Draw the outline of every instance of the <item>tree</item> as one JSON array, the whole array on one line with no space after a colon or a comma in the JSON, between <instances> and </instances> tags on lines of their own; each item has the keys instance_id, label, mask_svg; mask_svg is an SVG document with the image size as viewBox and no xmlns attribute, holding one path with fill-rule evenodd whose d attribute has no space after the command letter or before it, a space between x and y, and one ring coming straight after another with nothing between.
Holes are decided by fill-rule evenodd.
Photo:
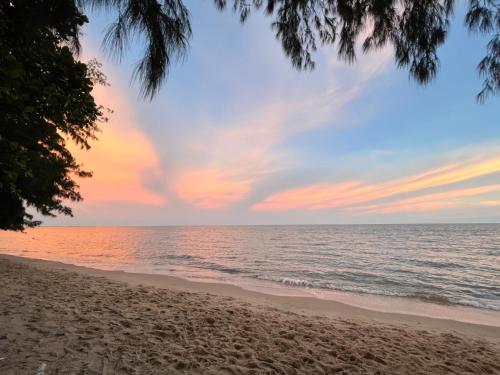
<instances>
[{"instance_id":1,"label":"tree","mask_svg":"<svg viewBox=\"0 0 500 375\"><path fill-rule=\"evenodd\" d=\"M71 209L64 205L63 200L77 201L81 199L72 176L89 177L90 173L82 170L66 147L67 138L84 148L89 148L88 140L94 139L98 121L103 118L101 108L95 103L91 93L94 83L103 79L94 63L89 66L75 60L74 54L78 47L78 30L88 20L71 1L59 0L0 1L0 229L17 230L40 224L26 210L27 205L34 207L43 215L53 216L57 213L71 215Z\"/></svg>"},{"instance_id":2,"label":"tree","mask_svg":"<svg viewBox=\"0 0 500 375\"><path fill-rule=\"evenodd\" d=\"M241 0L233 0L233 11L239 15L241 22L245 21L252 11L263 8L266 15L271 18L276 37L281 43L284 52L291 60L292 65L298 69L314 69L313 53L319 44L337 45L339 58L351 63L355 61L356 41L367 31L361 44L364 53L389 45L393 46L395 61L399 67L409 69L410 76L421 84L426 84L436 76L439 65L437 50L446 40L452 15L456 4L454 0ZM80 0L80 5L95 8L113 8L118 16L110 27L104 42L115 53L121 55L124 45L129 39L130 34L137 33L146 35L147 45L144 56L135 70L143 85L142 90L144 96L152 98L158 90L172 61L177 57L184 55L191 32L188 11L180 0ZM500 94L500 3L496 0L469 0L469 7L465 19L466 27L471 31L492 35L487 47L486 55L479 63L478 70L483 79L483 88L477 96L478 101L484 101L489 94ZM227 0L214 0L216 6L221 10L227 7Z\"/></svg>"}]
</instances>

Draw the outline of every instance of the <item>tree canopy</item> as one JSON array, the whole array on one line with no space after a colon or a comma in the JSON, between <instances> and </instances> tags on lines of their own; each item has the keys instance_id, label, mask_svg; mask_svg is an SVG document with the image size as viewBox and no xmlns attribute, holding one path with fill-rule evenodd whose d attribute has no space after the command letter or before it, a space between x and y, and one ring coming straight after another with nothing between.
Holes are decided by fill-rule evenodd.
<instances>
[{"instance_id":1,"label":"tree canopy","mask_svg":"<svg viewBox=\"0 0 500 375\"><path fill-rule=\"evenodd\" d=\"M94 101L91 93L95 80L102 79L94 64L89 66L75 60L74 53L78 48L78 30L87 19L71 1L37 0L22 1L14 0L0 3L0 229L17 230L40 224L26 210L26 206L35 208L43 215L53 216L57 213L71 215L71 209L64 204L64 200L77 201L81 199L73 176L88 177L90 173L82 170L66 147L66 142L68 138L84 148L89 148L88 140L94 138L98 120L102 118L102 110Z\"/></svg>"},{"instance_id":2,"label":"tree canopy","mask_svg":"<svg viewBox=\"0 0 500 375\"><path fill-rule=\"evenodd\" d=\"M231 9L240 16L241 23L245 21L253 11L262 9L269 18L276 37L281 43L284 52L290 59L293 66L298 69L313 69L315 64L313 54L319 44L336 46L339 58L351 63L356 60L356 44L359 40L364 53L389 45L393 47L396 64L400 67L408 69L411 77L421 84L426 84L436 76L439 65L438 48L444 43L449 32L451 18L457 2L452 0L234 0ZM188 10L181 0L78 0L82 7L115 9L117 16L109 29L104 42L111 52L121 55L132 34L137 33L146 36L147 44L143 58L137 66L136 73L142 84L142 93L151 99L158 90L173 60L185 54L191 32ZM465 21L466 27L471 31L490 35L491 39L486 48L486 56L478 63L478 71L483 80L483 86L476 99L483 102L489 94L500 94L500 3L496 0L469 0ZM227 0L214 0L215 5L221 10L227 8Z\"/></svg>"}]
</instances>

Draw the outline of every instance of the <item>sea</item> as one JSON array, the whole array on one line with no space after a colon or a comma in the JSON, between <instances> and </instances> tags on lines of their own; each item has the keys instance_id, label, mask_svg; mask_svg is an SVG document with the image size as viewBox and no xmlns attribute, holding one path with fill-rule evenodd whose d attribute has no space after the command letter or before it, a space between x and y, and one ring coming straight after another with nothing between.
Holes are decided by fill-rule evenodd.
<instances>
[{"instance_id":1,"label":"sea","mask_svg":"<svg viewBox=\"0 0 500 375\"><path fill-rule=\"evenodd\" d=\"M0 253L57 261L101 269L153 274L165 274L202 282L230 283L249 289L284 295L311 295L316 297L337 299L343 302L355 301L354 305L363 305L363 300L375 306L404 306L416 301L439 306L459 306L495 312L500 319L500 224L416 224L412 225L308 225L200 226L110 227L43 227L27 230L23 233L0 232Z\"/></svg>"}]
</instances>

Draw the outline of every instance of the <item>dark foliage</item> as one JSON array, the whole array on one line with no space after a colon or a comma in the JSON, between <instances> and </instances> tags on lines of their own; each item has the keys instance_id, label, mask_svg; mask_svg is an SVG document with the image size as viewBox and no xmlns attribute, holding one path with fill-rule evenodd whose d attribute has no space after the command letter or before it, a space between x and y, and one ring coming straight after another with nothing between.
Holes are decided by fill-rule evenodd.
<instances>
[{"instance_id":1,"label":"dark foliage","mask_svg":"<svg viewBox=\"0 0 500 375\"><path fill-rule=\"evenodd\" d=\"M435 77L439 67L438 49L446 40L455 4L453 0L247 0L233 0L232 8L243 23L254 9L262 9L271 18L276 37L281 43L285 54L290 58L293 66L299 69L314 69L313 54L319 44L337 45L339 58L352 62L356 59L356 42L359 41L364 52L390 45L394 48L397 66L408 69L411 77L421 84L426 84ZM145 55L137 68L137 73L143 84L143 94L151 98L157 91L173 59L184 55L191 31L187 9L180 0L80 0L81 5L96 8L114 9L118 11L117 19L111 26L104 42L110 50L120 56L131 33L141 33L146 36L147 44ZM484 79L483 88L477 99L482 102L489 94L498 94L500 89L500 3L496 0L470 0L465 22L469 30L488 34L493 37L487 47L487 54L477 68ZM227 0L214 0L216 6L221 10L227 7Z\"/></svg>"},{"instance_id":2,"label":"dark foliage","mask_svg":"<svg viewBox=\"0 0 500 375\"><path fill-rule=\"evenodd\" d=\"M234 0L233 10L239 14L242 21L246 19L252 9L264 8L266 13L273 18L273 27L286 55L290 57L293 65L299 69L314 68L312 54L316 49L318 43L329 45L337 44L339 57L350 63L356 59L355 48L356 42L360 39L364 52L390 45L394 47L396 64L400 67L408 68L411 76L420 84L425 84L435 77L439 67L437 48L445 42L455 4L453 0L268 0ZM489 94L500 94L500 3L496 0L470 0L465 22L469 30L493 35L488 45L486 57L478 65L479 74L484 78L483 88L476 98L482 102ZM226 6L226 0L215 0L217 6L222 9Z\"/></svg>"},{"instance_id":3,"label":"dark foliage","mask_svg":"<svg viewBox=\"0 0 500 375\"><path fill-rule=\"evenodd\" d=\"M136 36L142 35L146 37L146 46L143 57L137 65L134 74L142 82L141 92L144 97L151 99L158 90L167 73L172 61L183 57L187 49L189 39L191 35L191 30L188 11L181 0L167 0L159 2L155 0L78 0L81 7L112 9L117 15L116 19L110 26L107 32L103 43L106 51L120 60L123 53L125 44Z\"/></svg>"},{"instance_id":4,"label":"dark foliage","mask_svg":"<svg viewBox=\"0 0 500 375\"><path fill-rule=\"evenodd\" d=\"M81 199L73 176L87 177L91 174L82 170L66 147L66 140L70 139L83 148L89 148L88 140L93 138L97 128L96 122L101 118L101 110L96 104L91 94L93 83L92 77L99 77L95 69L75 60L73 52L78 50L78 29L88 20L70 0L12 0L0 1L0 229L18 230L39 224L25 209L31 205L43 215L53 216L57 213L71 215L71 209L63 204L63 200L77 201Z\"/></svg>"}]
</instances>

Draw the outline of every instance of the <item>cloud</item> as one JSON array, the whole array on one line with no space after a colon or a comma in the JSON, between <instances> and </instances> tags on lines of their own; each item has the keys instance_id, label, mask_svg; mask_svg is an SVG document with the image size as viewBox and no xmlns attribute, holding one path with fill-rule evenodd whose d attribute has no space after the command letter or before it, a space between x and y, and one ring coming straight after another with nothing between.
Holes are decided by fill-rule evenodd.
<instances>
[{"instance_id":1,"label":"cloud","mask_svg":"<svg viewBox=\"0 0 500 375\"><path fill-rule=\"evenodd\" d=\"M463 189L448 191L440 193L426 194L420 196L403 199L388 203L365 206L360 206L349 209L363 214L386 214L404 212L418 212L435 211L440 209L461 207L465 204L460 198L475 196L493 192L500 192L500 183L493 185L489 185L472 188Z\"/></svg>"},{"instance_id":2,"label":"cloud","mask_svg":"<svg viewBox=\"0 0 500 375\"><path fill-rule=\"evenodd\" d=\"M500 206L500 200L485 200L487 201L482 201L479 203L480 205L493 207Z\"/></svg>"},{"instance_id":3,"label":"cloud","mask_svg":"<svg viewBox=\"0 0 500 375\"><path fill-rule=\"evenodd\" d=\"M371 183L363 181L351 181L336 183L318 184L277 193L252 206L253 210L262 211L307 210L328 209L351 206L396 196L401 194L417 192L423 190L449 185L500 172L500 158L493 158L482 160L475 158L459 163L455 163L442 166L411 176L379 183ZM420 207L420 209L434 207L446 204L438 201L448 198L457 198L465 195L454 196L458 192L451 192L438 196L434 196L435 200L429 199L420 200L416 198L400 201L402 205L406 204ZM387 205L365 207L364 210L374 211L376 207L380 211L383 206L388 211ZM461 190L464 194L469 193L480 194L481 190ZM356 210L363 210L362 207Z\"/></svg>"},{"instance_id":4,"label":"cloud","mask_svg":"<svg viewBox=\"0 0 500 375\"><path fill-rule=\"evenodd\" d=\"M313 94L301 91L299 96L284 92L280 95L274 96L264 105L246 112L233 114L230 119L210 125L201 126L197 132L184 142L190 159L179 163L173 179L170 183L179 198L196 208L213 210L226 209L245 198L265 176L293 166L295 156L289 151L280 150L279 145L291 136L312 130L326 124L340 123L342 110L366 90L368 83L382 73L389 64L390 55L385 49L362 59L356 67L333 65L320 74L327 76L310 89Z\"/></svg>"},{"instance_id":5,"label":"cloud","mask_svg":"<svg viewBox=\"0 0 500 375\"><path fill-rule=\"evenodd\" d=\"M81 191L87 203L118 202L160 206L176 197L198 210L225 210L244 200L265 177L292 166L295 162L293 152L279 149L279 145L291 136L340 120L340 113L347 105L364 92L371 80L381 74L387 66L390 58L385 49L361 59L354 67L332 63L328 54L325 65L314 73L313 79L300 82L290 81L291 68L288 61L268 61L276 70L273 80L258 89L262 92L246 93L251 102L241 106L236 105L241 95L229 98L225 117L218 118L217 113L208 113L206 108L193 106L193 111L198 111L194 125L186 128L194 130L173 131L164 144L157 143L153 136L148 138L139 125L134 108L138 106L127 98L128 90L119 87L121 75L108 65L104 68L114 86L110 88L97 87L95 94L98 103L115 110L110 122L104 125L98 140L88 152L73 148L77 160L83 163L85 168L94 172L93 178L80 181ZM84 49L88 60L96 52L89 40ZM186 119L186 113L177 113L173 106L169 113L169 118ZM236 84L244 91L246 83L252 83L252 77L246 76ZM165 104L173 102L159 99L155 102L164 110ZM161 118L165 111L157 111L157 116ZM220 74L220 66L216 65L216 72ZM241 110L230 110L234 106ZM173 147L168 147L169 141Z\"/></svg>"},{"instance_id":6,"label":"cloud","mask_svg":"<svg viewBox=\"0 0 500 375\"><path fill-rule=\"evenodd\" d=\"M201 169L199 170L189 170L185 171L177 178L175 189L177 193L182 199L198 209L225 209L229 207L234 203L241 200L249 192L252 181L242 179L237 176L232 176L223 171L212 169Z\"/></svg>"},{"instance_id":7,"label":"cloud","mask_svg":"<svg viewBox=\"0 0 500 375\"><path fill-rule=\"evenodd\" d=\"M98 104L114 109L114 113L109 116L109 122L101 125L102 132L98 134L98 141L92 142L91 150L82 150L74 145L70 146L72 153L85 170L93 171L93 178L79 180L80 190L86 204L97 204L115 202L162 206L166 201L164 196L145 188L145 175L157 175L162 173L155 150L150 142L137 125L134 114L131 110L132 107L120 90L114 87L105 87L99 86L94 89L93 94Z\"/></svg>"}]
</instances>

